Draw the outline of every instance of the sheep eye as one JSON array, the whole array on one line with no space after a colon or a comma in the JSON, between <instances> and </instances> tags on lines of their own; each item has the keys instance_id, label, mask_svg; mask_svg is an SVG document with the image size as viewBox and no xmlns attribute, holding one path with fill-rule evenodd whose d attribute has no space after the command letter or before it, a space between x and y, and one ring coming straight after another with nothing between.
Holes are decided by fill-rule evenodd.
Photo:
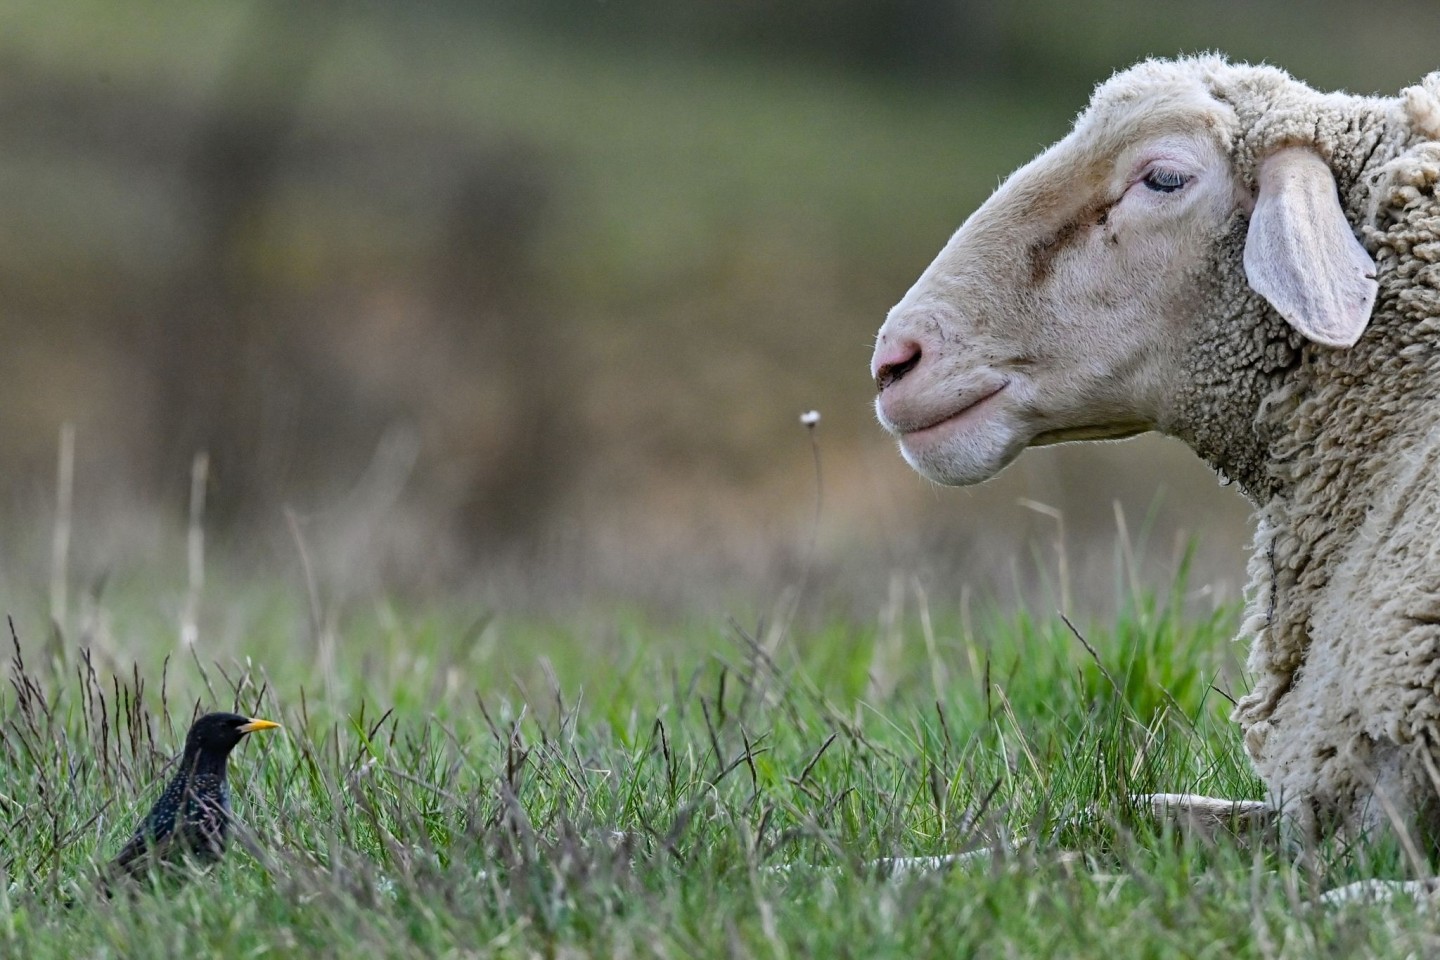
<instances>
[{"instance_id":1,"label":"sheep eye","mask_svg":"<svg viewBox=\"0 0 1440 960\"><path fill-rule=\"evenodd\" d=\"M1179 190L1189 182L1189 177L1176 171L1165 169L1157 169L1146 175L1142 182L1150 190L1163 193L1171 193Z\"/></svg>"}]
</instances>

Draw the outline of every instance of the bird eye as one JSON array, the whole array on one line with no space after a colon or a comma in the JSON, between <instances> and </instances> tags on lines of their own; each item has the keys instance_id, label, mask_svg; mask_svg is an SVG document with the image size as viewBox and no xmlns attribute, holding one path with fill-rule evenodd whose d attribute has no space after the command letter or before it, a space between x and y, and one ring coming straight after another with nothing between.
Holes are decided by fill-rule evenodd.
<instances>
[{"instance_id":1,"label":"bird eye","mask_svg":"<svg viewBox=\"0 0 1440 960\"><path fill-rule=\"evenodd\" d=\"M1173 193L1184 187L1189 182L1190 177L1176 171L1162 168L1158 168L1147 174L1142 181L1147 188L1153 191L1163 193Z\"/></svg>"}]
</instances>

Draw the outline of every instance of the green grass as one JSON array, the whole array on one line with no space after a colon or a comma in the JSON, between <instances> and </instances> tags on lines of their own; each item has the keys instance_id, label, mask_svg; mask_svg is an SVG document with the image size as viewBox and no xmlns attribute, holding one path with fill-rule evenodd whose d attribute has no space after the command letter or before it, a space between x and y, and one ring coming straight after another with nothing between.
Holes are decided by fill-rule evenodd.
<instances>
[{"instance_id":1,"label":"green grass","mask_svg":"<svg viewBox=\"0 0 1440 960\"><path fill-rule=\"evenodd\" d=\"M1440 922L1407 903L1333 911L1310 906L1320 890L1361 876L1403 876L1402 861L1382 850L1351 851L1303 872L1267 845L1208 844L1155 828L1131 811L1128 794L1161 789L1256 797L1260 789L1240 758L1223 697L1234 615L1182 620L1177 599L1135 598L1113 625L1083 631L1096 656L1061 622L995 615L967 632L941 612L883 630L839 622L786 635L736 624L650 625L638 617L526 623L441 605L420 612L380 603L314 639L309 615L280 592L231 585L229 606L211 591L209 617L232 624L232 638L181 653L162 614L117 586L92 653L78 640L16 619L19 646L0 705L0 819L4 830L0 952L7 956L1108 956L1404 956L1431 951ZM217 869L178 890L148 890L107 902L89 892L96 867L115 851L158 790L194 709L231 707L284 722L284 730L250 737L231 760L238 814L268 853L264 865L236 847ZM1005 851L940 874L886 879L870 863L879 857L959 852L985 846Z\"/></svg>"}]
</instances>

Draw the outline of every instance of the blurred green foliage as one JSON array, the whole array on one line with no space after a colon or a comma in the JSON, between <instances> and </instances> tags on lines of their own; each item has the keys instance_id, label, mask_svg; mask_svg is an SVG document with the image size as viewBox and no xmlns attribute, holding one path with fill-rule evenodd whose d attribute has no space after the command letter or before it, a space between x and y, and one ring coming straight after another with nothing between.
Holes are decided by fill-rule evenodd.
<instances>
[{"instance_id":1,"label":"blurred green foliage","mask_svg":"<svg viewBox=\"0 0 1440 960\"><path fill-rule=\"evenodd\" d=\"M1029 86L1037 93L1073 83L1082 91L1108 72L1145 56L1170 56L1183 52L1217 48L1238 59L1277 62L1323 86L1358 86L1360 90L1383 89L1413 80L1413 68L1434 66L1435 6L1422 0L1389 0L1365 5L1348 0L1200 0L1164 5L1118 0L1074 4L1045 0L1002 3L989 0L794 0L781 4L749 0L724 4L654 0L489 0L482 8L510 23L588 40L592 45L616 48L663 45L686 53L793 62L799 58L855 74ZM452 10L474 10L473 5L456 3Z\"/></svg>"},{"instance_id":2,"label":"blurred green foliage","mask_svg":"<svg viewBox=\"0 0 1440 960\"><path fill-rule=\"evenodd\" d=\"M0 208L0 432L9 510L24 516L45 500L59 423L78 423L81 488L178 513L196 451L211 454L209 522L233 531L282 530L280 504L388 519L374 552L411 571L606 527L620 537L706 544L806 514L805 452L793 416L813 406L825 411L829 522L845 526L879 502L927 498L887 454L867 410L869 341L880 319L949 234L1004 174L1061 134L1094 83L1140 56L1209 48L1282 64L1317 85L1392 90L1435 66L1432 4L1415 1L1296 3L1203 0L1164 8L1122 0L1099 3L705 3L526 0L409 4L195 0L189 4L13 1L0 8ZM1000 500L1044 492L1077 534L1111 523L1110 501L1127 482L1100 454L1059 452ZM958 518L955 537L979 535L972 518ZM1198 467L1176 483L1209 487Z\"/></svg>"}]
</instances>

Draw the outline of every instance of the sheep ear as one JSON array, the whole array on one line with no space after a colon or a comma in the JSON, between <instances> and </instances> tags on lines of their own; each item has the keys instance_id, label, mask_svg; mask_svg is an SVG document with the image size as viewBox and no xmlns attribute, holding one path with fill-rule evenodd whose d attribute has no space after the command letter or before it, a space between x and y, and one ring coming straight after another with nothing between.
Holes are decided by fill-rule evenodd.
<instances>
[{"instance_id":1,"label":"sheep ear","mask_svg":"<svg viewBox=\"0 0 1440 960\"><path fill-rule=\"evenodd\" d=\"M1366 328L1378 290L1375 264L1356 238L1342 211L1333 174L1317 154L1303 147L1282 149L1262 162L1259 173L1259 194L1249 225L1243 260L1249 286L1265 298L1293 328L1311 341L1333 347L1349 347L1357 341Z\"/></svg>"}]
</instances>

